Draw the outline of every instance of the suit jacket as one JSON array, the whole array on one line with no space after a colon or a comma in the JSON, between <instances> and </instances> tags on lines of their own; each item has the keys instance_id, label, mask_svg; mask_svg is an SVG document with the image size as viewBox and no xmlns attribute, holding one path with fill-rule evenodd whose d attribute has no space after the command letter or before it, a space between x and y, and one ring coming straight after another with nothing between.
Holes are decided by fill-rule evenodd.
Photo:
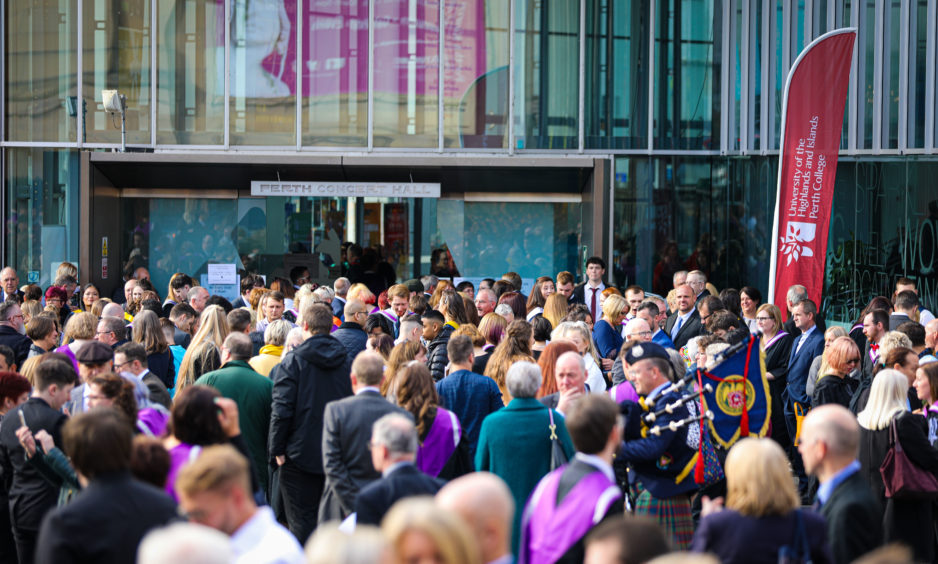
<instances>
[{"instance_id":1,"label":"suit jacket","mask_svg":"<svg viewBox=\"0 0 938 564\"><path fill-rule=\"evenodd\" d=\"M0 345L4 345L8 346L13 350L17 367L21 367L28 357L30 348L33 342L25 335L21 334L11 327L4 325L0 327Z\"/></svg>"},{"instance_id":2,"label":"suit jacket","mask_svg":"<svg viewBox=\"0 0 938 564\"><path fill-rule=\"evenodd\" d=\"M357 395L331 402L326 405L324 415L323 450L325 477L325 490L319 506L319 523L343 519L355 511L358 493L365 486L382 476L373 467L369 446L373 423L388 413L398 413L412 419L410 413L386 400L379 392L367 390Z\"/></svg>"},{"instance_id":3,"label":"suit jacket","mask_svg":"<svg viewBox=\"0 0 938 564\"><path fill-rule=\"evenodd\" d=\"M346 303L346 300L337 296L332 299L331 305L334 316L339 318L340 320L344 320L344 307Z\"/></svg>"},{"instance_id":4,"label":"suit jacket","mask_svg":"<svg viewBox=\"0 0 938 564\"><path fill-rule=\"evenodd\" d=\"M168 523L178 517L174 503L163 491L133 479L128 471L96 477L69 505L60 507L49 513L43 521L37 545L36 562L60 564L93 562L101 564L135 562L138 545L147 532Z\"/></svg>"},{"instance_id":5,"label":"suit jacket","mask_svg":"<svg viewBox=\"0 0 938 564\"><path fill-rule=\"evenodd\" d=\"M906 314L902 313L891 313L889 317L889 330L892 331L897 329L900 324L907 322L912 320Z\"/></svg>"},{"instance_id":6,"label":"suit jacket","mask_svg":"<svg viewBox=\"0 0 938 564\"><path fill-rule=\"evenodd\" d=\"M589 306L590 304L592 291L588 296L586 293L587 282L582 282L575 286L572 294L569 303L574 304L583 304ZM597 319L594 319L594 324L601 315L601 310L599 305L601 290L597 294ZM603 280L603 290L608 287L607 283Z\"/></svg>"},{"instance_id":7,"label":"suit jacket","mask_svg":"<svg viewBox=\"0 0 938 564\"><path fill-rule=\"evenodd\" d=\"M769 515L761 517L744 516L731 508L703 517L694 535L690 551L695 552L708 552L716 555L723 564L774 564L778 562L778 550L784 546L790 546L796 534L796 516L794 512L783 515ZM825 529L826 524L823 518L813 511L802 510L801 514L809 548L814 562L819 564L833 561Z\"/></svg>"},{"instance_id":8,"label":"suit jacket","mask_svg":"<svg viewBox=\"0 0 938 564\"><path fill-rule=\"evenodd\" d=\"M363 488L360 492L356 504L357 524L368 524L378 526L386 513L398 500L408 497L426 495L435 495L446 482L426 475L418 469L411 463L404 463L391 471L387 475Z\"/></svg>"},{"instance_id":9,"label":"suit jacket","mask_svg":"<svg viewBox=\"0 0 938 564\"><path fill-rule=\"evenodd\" d=\"M674 346L678 350L685 346L689 340L704 333L704 328L699 313L695 308L688 319L684 323L673 340ZM664 331L670 336L671 332L680 316L679 312L675 312L667 319Z\"/></svg>"},{"instance_id":10,"label":"suit jacket","mask_svg":"<svg viewBox=\"0 0 938 564\"><path fill-rule=\"evenodd\" d=\"M848 563L876 548L881 544L882 530L881 510L861 472L859 470L843 481L835 488L827 502L821 506L820 511L827 521L828 536L835 562Z\"/></svg>"},{"instance_id":11,"label":"suit jacket","mask_svg":"<svg viewBox=\"0 0 938 564\"><path fill-rule=\"evenodd\" d=\"M798 344L802 336L797 337L792 341L787 380L786 393L788 397L787 402L789 403L796 401L806 406L810 406L810 399L806 393L806 384L811 365L815 357L823 354L824 344L823 332L818 327L808 337L806 342L798 350Z\"/></svg>"},{"instance_id":12,"label":"suit jacket","mask_svg":"<svg viewBox=\"0 0 938 564\"><path fill-rule=\"evenodd\" d=\"M160 379L153 373L147 371L142 380L148 390L150 400L164 407L168 410L172 408L172 399L166 387Z\"/></svg>"},{"instance_id":13,"label":"suit jacket","mask_svg":"<svg viewBox=\"0 0 938 564\"><path fill-rule=\"evenodd\" d=\"M76 386L71 390L70 396L70 400L66 403L65 407L72 416L76 415L84 410L83 398L84 388L84 384Z\"/></svg>"}]
</instances>

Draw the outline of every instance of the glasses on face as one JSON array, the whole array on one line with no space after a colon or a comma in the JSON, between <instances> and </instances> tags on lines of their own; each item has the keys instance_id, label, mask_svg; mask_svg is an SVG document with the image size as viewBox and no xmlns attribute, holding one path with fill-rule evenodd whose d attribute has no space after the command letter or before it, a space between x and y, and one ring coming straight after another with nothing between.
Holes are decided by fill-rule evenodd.
<instances>
[{"instance_id":1,"label":"glasses on face","mask_svg":"<svg viewBox=\"0 0 938 564\"><path fill-rule=\"evenodd\" d=\"M771 317L767 317L757 316L756 319L758 321L770 321L774 319Z\"/></svg>"},{"instance_id":2,"label":"glasses on face","mask_svg":"<svg viewBox=\"0 0 938 564\"><path fill-rule=\"evenodd\" d=\"M652 333L651 331L639 331L641 332L637 332L631 333L631 336L649 337L653 334Z\"/></svg>"}]
</instances>

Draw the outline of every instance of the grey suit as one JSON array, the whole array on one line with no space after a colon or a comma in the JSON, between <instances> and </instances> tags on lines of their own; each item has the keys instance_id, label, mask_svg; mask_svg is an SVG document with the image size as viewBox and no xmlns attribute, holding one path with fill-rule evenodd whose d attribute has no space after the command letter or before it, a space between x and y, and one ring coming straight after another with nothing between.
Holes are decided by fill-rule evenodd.
<instances>
[{"instance_id":1,"label":"grey suit","mask_svg":"<svg viewBox=\"0 0 938 564\"><path fill-rule=\"evenodd\" d=\"M369 446L373 425L376 420L389 413L398 413L410 418L409 412L392 404L375 391L365 390L357 395L328 403L325 407L323 441L322 446L325 475L325 489L319 507L318 523L343 519L355 511L358 493L363 487L380 478L380 473L373 468Z\"/></svg>"},{"instance_id":2,"label":"grey suit","mask_svg":"<svg viewBox=\"0 0 938 564\"><path fill-rule=\"evenodd\" d=\"M64 405L70 415L73 416L84 411L83 397L85 385L82 384L73 388L70 395L70 400Z\"/></svg>"},{"instance_id":3,"label":"grey suit","mask_svg":"<svg viewBox=\"0 0 938 564\"><path fill-rule=\"evenodd\" d=\"M172 399L166 387L158 376L148 371L141 380L145 384L149 394L149 398L151 402L161 405L168 410L172 408Z\"/></svg>"}]
</instances>

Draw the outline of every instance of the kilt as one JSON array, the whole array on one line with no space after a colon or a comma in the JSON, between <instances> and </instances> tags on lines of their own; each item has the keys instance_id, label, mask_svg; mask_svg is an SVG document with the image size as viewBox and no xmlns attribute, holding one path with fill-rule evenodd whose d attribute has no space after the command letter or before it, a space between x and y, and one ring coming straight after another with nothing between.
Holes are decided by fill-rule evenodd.
<instances>
[{"instance_id":1,"label":"kilt","mask_svg":"<svg viewBox=\"0 0 938 564\"><path fill-rule=\"evenodd\" d=\"M665 529L671 533L675 550L687 550L690 545L694 532L694 526L692 516L690 499L685 496L678 496L670 498L661 499L653 497L648 490L644 490L638 496L635 503L635 514L645 515L658 521Z\"/></svg>"}]
</instances>

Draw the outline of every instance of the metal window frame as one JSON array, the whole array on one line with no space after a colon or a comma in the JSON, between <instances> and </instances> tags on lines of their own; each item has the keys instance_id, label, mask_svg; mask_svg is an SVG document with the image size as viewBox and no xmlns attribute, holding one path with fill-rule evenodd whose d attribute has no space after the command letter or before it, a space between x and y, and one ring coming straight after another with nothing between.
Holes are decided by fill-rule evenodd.
<instances>
[{"instance_id":1,"label":"metal window frame","mask_svg":"<svg viewBox=\"0 0 938 564\"><path fill-rule=\"evenodd\" d=\"M156 147L157 111L157 41L158 29L157 0L150 0L151 8L150 37L150 62L151 66L150 71L150 135L150 147Z\"/></svg>"},{"instance_id":2,"label":"metal window frame","mask_svg":"<svg viewBox=\"0 0 938 564\"><path fill-rule=\"evenodd\" d=\"M444 149L444 99L445 87L444 89L445 75L444 71L445 63L445 41L446 37L445 28L445 10L446 0L439 0L439 13L438 70L438 146L437 150L442 153Z\"/></svg>"},{"instance_id":3,"label":"metal window frame","mask_svg":"<svg viewBox=\"0 0 938 564\"><path fill-rule=\"evenodd\" d=\"M304 0L296 0L297 4L296 9L296 36L295 81L295 150L300 151L302 147L302 134L303 130L302 123L302 85L303 53L303 32L306 15L304 10L305 6Z\"/></svg>"},{"instance_id":4,"label":"metal window frame","mask_svg":"<svg viewBox=\"0 0 938 564\"><path fill-rule=\"evenodd\" d=\"M579 24L578 28L579 40L578 65L579 67L578 78L578 152L583 154L585 147L585 71L586 49L586 0L579 0Z\"/></svg>"},{"instance_id":5,"label":"metal window frame","mask_svg":"<svg viewBox=\"0 0 938 564\"><path fill-rule=\"evenodd\" d=\"M508 71L509 75L508 82L508 124L507 131L508 155L515 155L515 147L514 117L515 109L515 67L514 63L515 51L515 0L508 0L509 6L508 65Z\"/></svg>"},{"instance_id":6,"label":"metal window frame","mask_svg":"<svg viewBox=\"0 0 938 564\"><path fill-rule=\"evenodd\" d=\"M771 55L774 51L774 27L772 23L772 14L774 10L774 3L769 0L762 0L762 34L763 38L762 49L760 54L762 62L762 72L760 88L761 92L760 117L760 133L759 154L765 156L770 146L768 139L770 133L769 118L769 110L770 102L774 103L774 98L770 89L770 77L774 76L774 70L771 65Z\"/></svg>"},{"instance_id":7,"label":"metal window frame","mask_svg":"<svg viewBox=\"0 0 938 564\"><path fill-rule=\"evenodd\" d=\"M927 9L926 63L925 68L926 72L925 87L925 110L924 119L925 123L924 142L925 149L935 153L935 116L936 94L936 27L938 27L938 0L928 0Z\"/></svg>"},{"instance_id":8,"label":"metal window frame","mask_svg":"<svg viewBox=\"0 0 938 564\"><path fill-rule=\"evenodd\" d=\"M649 31L648 36L649 47L648 62L648 93L647 98L648 102L647 133L647 149L642 153L650 155L654 152L654 118L657 101L654 96L656 75L655 71L656 65L655 56L656 12L658 0L649 0L649 22L648 27Z\"/></svg>"},{"instance_id":9,"label":"metal window frame","mask_svg":"<svg viewBox=\"0 0 938 564\"><path fill-rule=\"evenodd\" d=\"M368 7L368 50L367 107L367 151L370 152L374 150L374 51L375 41L374 34L375 12L375 4L376 0L369 0Z\"/></svg>"},{"instance_id":10,"label":"metal window frame","mask_svg":"<svg viewBox=\"0 0 938 564\"><path fill-rule=\"evenodd\" d=\"M741 17L743 23L741 31L742 35L737 45L740 52L740 65L741 71L740 84L741 98L740 96L739 151L744 153L749 151L752 138L752 123L750 119L750 108L754 106L754 90L750 86L750 81L754 72L751 55L754 49L752 42L754 34L750 33L753 26L754 12L751 8L752 3L744 0L741 6L742 13Z\"/></svg>"},{"instance_id":11,"label":"metal window frame","mask_svg":"<svg viewBox=\"0 0 938 564\"><path fill-rule=\"evenodd\" d=\"M858 135L861 126L859 100L861 94L859 90L860 59L859 55L865 34L860 25L860 8L854 4L851 9L851 26L858 30L857 38L854 45L854 50L852 58L848 94L848 110L849 114L847 155L855 155L858 151Z\"/></svg>"},{"instance_id":12,"label":"metal window frame","mask_svg":"<svg viewBox=\"0 0 938 564\"><path fill-rule=\"evenodd\" d=\"M724 0L721 4L722 11L721 16L722 25L720 58L721 64L721 88L720 104L721 112L719 128L720 134L720 154L725 156L730 149L730 131L735 127L735 96L730 93L730 84L736 84L733 80L735 76L735 64L731 64L730 50L736 45L735 36L735 26L731 23L735 14L736 0Z\"/></svg>"},{"instance_id":13,"label":"metal window frame","mask_svg":"<svg viewBox=\"0 0 938 564\"><path fill-rule=\"evenodd\" d=\"M224 36L224 122L223 142L224 149L227 150L231 148L230 137L230 100L231 52L231 33L232 12L230 4L232 0L224 0L224 19L225 23Z\"/></svg>"},{"instance_id":14,"label":"metal window frame","mask_svg":"<svg viewBox=\"0 0 938 564\"><path fill-rule=\"evenodd\" d=\"M76 90L76 99L79 104L78 112L83 112L85 102L83 91L83 24L83 0L77 0L76 21L77 28L76 39L76 69L77 75ZM76 142L77 147L80 149L84 146L85 128L85 121L80 114L76 119L77 123L76 133L77 137ZM2 45L5 50L7 45L5 39ZM7 100L4 95L4 102ZM5 32L5 23L4 25L4 34Z\"/></svg>"}]
</instances>

